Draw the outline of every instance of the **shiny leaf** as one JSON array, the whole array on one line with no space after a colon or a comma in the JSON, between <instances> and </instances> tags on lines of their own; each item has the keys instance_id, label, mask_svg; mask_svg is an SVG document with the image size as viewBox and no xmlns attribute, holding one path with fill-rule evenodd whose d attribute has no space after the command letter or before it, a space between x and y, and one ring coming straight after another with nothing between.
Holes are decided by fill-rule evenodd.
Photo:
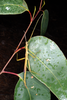
<instances>
[{"instance_id":1,"label":"shiny leaf","mask_svg":"<svg viewBox=\"0 0 67 100\"><path fill-rule=\"evenodd\" d=\"M7 14L20 14L26 11L28 11L28 7L25 1L26 0L0 0L0 14L6 15Z\"/></svg>"},{"instance_id":2,"label":"shiny leaf","mask_svg":"<svg viewBox=\"0 0 67 100\"><path fill-rule=\"evenodd\" d=\"M32 75L30 72L27 72L26 79L27 86L29 90L31 96L31 100L50 100L50 92L48 88L40 82L34 77ZM14 100L30 100L30 97L28 93L27 89L24 85L24 83L20 78L16 85L14 95ZM23 79L24 74L23 72L19 74Z\"/></svg>"},{"instance_id":3,"label":"shiny leaf","mask_svg":"<svg viewBox=\"0 0 67 100\"><path fill-rule=\"evenodd\" d=\"M32 38L31 39L29 43L28 42L29 48L29 53L30 51L32 55L33 52L33 56L29 55L30 68L32 71L31 73L41 82L47 86L54 94L59 100L67 100L67 61L64 55L58 46L51 40L45 37L41 36L37 36Z\"/></svg>"}]
</instances>

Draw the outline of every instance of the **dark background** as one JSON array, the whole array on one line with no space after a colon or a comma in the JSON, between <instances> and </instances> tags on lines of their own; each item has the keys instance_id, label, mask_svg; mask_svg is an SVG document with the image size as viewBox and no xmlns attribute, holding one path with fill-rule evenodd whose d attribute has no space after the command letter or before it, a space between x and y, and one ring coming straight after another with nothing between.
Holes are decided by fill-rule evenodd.
<instances>
[{"instance_id":1,"label":"dark background","mask_svg":"<svg viewBox=\"0 0 67 100\"><path fill-rule=\"evenodd\" d=\"M26 29L28 25L30 20L28 12L23 13L25 14L13 15L0 15L0 72L4 66L14 51L18 44ZM49 23L48 28L46 32L45 36L51 39L57 43L57 44L63 52L67 58L67 15L66 17L67 13L67 4L66 6L67 2L65 1L56 0L50 1L52 0L46 0L46 6L45 4L44 9L48 9L49 13ZM6 74L2 74L0 77L0 100L13 100L14 88L18 79L16 76L14 76ZM23 71L23 67L24 61L16 62L16 56L14 56L14 57L7 67L6 70L14 72L19 73L22 71ZM29 8L32 14L34 10L34 6L37 6L37 11L40 3L40 0L38 0L38 2L35 1L37 0L26 0L26 1L28 4ZM40 33L40 21L35 31L35 35L39 35ZM35 20L34 22L27 34L27 40L28 40L32 30L35 23ZM19 58L24 57L24 50L22 50L19 54ZM58 100L51 92L51 100ZM22 42L21 46L24 46L25 42L24 40L23 43Z\"/></svg>"}]
</instances>

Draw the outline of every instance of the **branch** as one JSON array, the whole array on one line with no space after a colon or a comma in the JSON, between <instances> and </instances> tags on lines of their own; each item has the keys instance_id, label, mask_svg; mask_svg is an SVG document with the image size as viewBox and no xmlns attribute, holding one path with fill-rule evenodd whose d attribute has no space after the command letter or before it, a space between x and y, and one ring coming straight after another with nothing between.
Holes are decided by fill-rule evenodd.
<instances>
[{"instance_id":1,"label":"branch","mask_svg":"<svg viewBox=\"0 0 67 100\"><path fill-rule=\"evenodd\" d=\"M41 10L42 0L41 0L39 9L37 13L33 19L32 18L31 12L29 11L28 11L30 15L30 20L31 18L30 23L24 34L19 43L17 47L12 55L5 65L1 72L0 71L0 75L6 71L4 71L5 69L12 59L17 52L17 50L21 44L24 38L30 27L32 23L37 16Z\"/></svg>"}]
</instances>

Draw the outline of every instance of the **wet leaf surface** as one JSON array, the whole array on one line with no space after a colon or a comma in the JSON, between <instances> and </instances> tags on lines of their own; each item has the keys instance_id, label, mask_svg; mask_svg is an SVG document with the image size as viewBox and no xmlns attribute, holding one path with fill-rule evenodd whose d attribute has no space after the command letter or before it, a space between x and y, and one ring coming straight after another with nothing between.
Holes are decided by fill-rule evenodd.
<instances>
[{"instance_id":1,"label":"wet leaf surface","mask_svg":"<svg viewBox=\"0 0 67 100\"><path fill-rule=\"evenodd\" d=\"M23 30L25 31L29 23L29 16L26 12L26 15L24 14L23 16L23 14L19 15L7 16L1 16L0 14L0 72L1 70L4 66L7 61L10 57L14 51L21 38L23 34ZM47 31L47 33L45 35L56 42L61 49L67 58L67 23L66 10L64 9L67 9L59 6L64 6L63 5L64 2L63 1L62 5L58 4L58 8L55 6L55 0L54 2L54 6L53 4L53 0L51 4L51 1L48 2L48 0L47 0L46 7L48 9L49 13L49 25ZM14 100L13 97L14 92L14 88L18 79L18 78L11 75L4 74L0 76L0 100ZM22 62L24 61L19 62L15 62L16 56L10 63L6 69L7 70L19 73L20 72L22 71L23 66ZM32 9L32 14L33 12L34 5L36 5L36 1L35 4L31 4L32 2L31 0L31 3L29 3L30 8ZM39 33L40 27L40 23L37 28L38 28L36 32L33 34L38 35ZM30 34L32 30L31 28L31 30L27 35L27 39L29 39ZM24 57L24 54L22 50L22 54L23 55L19 54L19 57ZM54 100L54 98L57 100L57 99L54 95L53 99L51 95L51 100ZM26 19L26 17L24 16L27 16L28 19ZM38 3L37 1L37 5L38 7ZM25 46L23 45L25 44L21 45L21 46ZM29 1L27 0L26 0L27 2ZM58 2L56 1L57 2L56 5Z\"/></svg>"},{"instance_id":2,"label":"wet leaf surface","mask_svg":"<svg viewBox=\"0 0 67 100\"><path fill-rule=\"evenodd\" d=\"M28 7L25 1L26 0L18 0L20 1L16 0L15 1L13 0L0 0L0 14L6 15L7 14L20 14L26 11L28 11Z\"/></svg>"},{"instance_id":3,"label":"wet leaf surface","mask_svg":"<svg viewBox=\"0 0 67 100\"><path fill-rule=\"evenodd\" d=\"M26 75L26 83L29 90L29 92L28 92L27 88L24 86L24 82L20 78L19 81L17 83L15 88L15 92L14 92L14 100L19 100L19 99L22 100L23 99L23 100L41 100L42 99L42 100L50 100L50 92L48 88L47 89L45 85L44 85L36 79L35 77L32 76L32 74L30 72L27 72L27 75ZM24 73L20 73L19 75L23 78L24 77ZM29 93L30 93L30 94ZM30 99L31 98L31 99Z\"/></svg>"},{"instance_id":4,"label":"wet leaf surface","mask_svg":"<svg viewBox=\"0 0 67 100\"><path fill-rule=\"evenodd\" d=\"M31 55L29 55L29 59L31 68L32 71L36 73L32 73L38 80L45 84L46 84L47 87L55 94L58 99L62 100L66 99L64 100L67 100L67 90L66 86L67 88L66 82L67 84L67 61L64 55L58 46L51 40L45 37L41 36L37 36L32 38L31 39L29 43L29 53L33 54L34 55L34 59ZM36 74L37 73L39 74Z\"/></svg>"}]
</instances>

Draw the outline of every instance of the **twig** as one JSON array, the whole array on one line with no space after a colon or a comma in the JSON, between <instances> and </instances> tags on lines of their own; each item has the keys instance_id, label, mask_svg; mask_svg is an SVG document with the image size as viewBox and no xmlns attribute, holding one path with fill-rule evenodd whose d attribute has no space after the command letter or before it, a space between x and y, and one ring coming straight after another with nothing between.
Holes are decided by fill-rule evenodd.
<instances>
[{"instance_id":1,"label":"twig","mask_svg":"<svg viewBox=\"0 0 67 100\"><path fill-rule=\"evenodd\" d=\"M30 27L32 23L37 16L41 10L42 0L41 0L39 9L37 13L33 19L32 20L32 16L30 12L31 11L28 11L30 15L31 20L29 25L25 32L18 45L14 52L10 58L7 62L4 67L0 73L0 74L4 73L4 71L5 69L12 59L17 52L15 51L18 49L22 42L24 38Z\"/></svg>"},{"instance_id":2,"label":"twig","mask_svg":"<svg viewBox=\"0 0 67 100\"><path fill-rule=\"evenodd\" d=\"M32 23L30 21L30 23L28 27L20 41L17 47L12 55L5 65L4 67L0 73L1 75L5 69L12 59L17 52L15 52L19 47L21 44L21 43L23 40L28 30Z\"/></svg>"}]
</instances>

